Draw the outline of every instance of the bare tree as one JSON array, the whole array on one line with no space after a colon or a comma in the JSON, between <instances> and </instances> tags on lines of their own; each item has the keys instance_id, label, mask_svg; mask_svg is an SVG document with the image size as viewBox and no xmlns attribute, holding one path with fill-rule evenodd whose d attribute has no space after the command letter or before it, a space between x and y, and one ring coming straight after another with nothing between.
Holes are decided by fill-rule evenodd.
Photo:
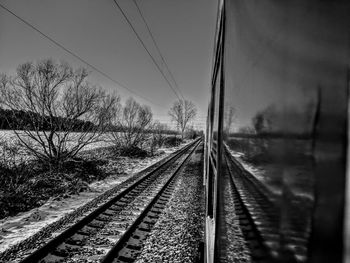
<instances>
[{"instance_id":1,"label":"bare tree","mask_svg":"<svg viewBox=\"0 0 350 263\"><path fill-rule=\"evenodd\" d=\"M187 126L195 117L197 113L197 110L195 106L191 101L185 100L177 100L179 101L175 101L173 105L170 109L168 113L171 116L172 120L176 122L181 131L181 137L183 140L185 129L186 131Z\"/></svg>"},{"instance_id":2,"label":"bare tree","mask_svg":"<svg viewBox=\"0 0 350 263\"><path fill-rule=\"evenodd\" d=\"M149 106L141 105L132 98L129 98L126 102L124 107L123 107L121 116L115 116L114 121L114 126L118 127L120 131L115 131L111 132L111 136L116 145L120 145L125 148L136 147L142 148L146 141L149 135L145 132L151 128L153 114Z\"/></svg>"},{"instance_id":3,"label":"bare tree","mask_svg":"<svg viewBox=\"0 0 350 263\"><path fill-rule=\"evenodd\" d=\"M88 74L86 69L73 70L69 65L64 63L58 64L51 59L46 59L35 64L31 63L24 63L18 67L15 77L1 75L0 87L1 103L4 107L10 109L14 113L23 112L28 116L30 125L21 131L14 130L19 142L32 154L42 161L57 165L63 161L73 157L85 146L96 141L105 130L111 118L119 108L119 98L115 95L108 95L100 88L96 88L86 81ZM13 127L18 127L18 123L12 123ZM22 122L17 116L16 121Z\"/></svg>"},{"instance_id":4,"label":"bare tree","mask_svg":"<svg viewBox=\"0 0 350 263\"><path fill-rule=\"evenodd\" d=\"M152 156L153 155L156 148L158 148L162 147L167 137L165 133L166 130L168 130L168 128L166 124L163 124L158 121L155 121L152 126L152 136L150 146Z\"/></svg>"}]
</instances>

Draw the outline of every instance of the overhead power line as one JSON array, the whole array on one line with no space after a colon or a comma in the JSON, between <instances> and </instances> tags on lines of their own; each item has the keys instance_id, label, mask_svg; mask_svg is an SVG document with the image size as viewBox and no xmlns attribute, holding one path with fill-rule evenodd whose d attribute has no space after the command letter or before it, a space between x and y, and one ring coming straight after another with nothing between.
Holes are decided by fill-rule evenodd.
<instances>
[{"instance_id":1,"label":"overhead power line","mask_svg":"<svg viewBox=\"0 0 350 263\"><path fill-rule=\"evenodd\" d=\"M110 76L95 66L91 64L80 56L76 54L54 39L46 34L30 23L12 11L2 4L0 2L0 7L18 19L29 27L37 32L42 36L50 41L54 44L68 53L91 68L95 71L99 73L114 83L130 92L135 95L154 105L164 108L164 107L155 103L143 96L137 93Z\"/></svg>"},{"instance_id":2,"label":"overhead power line","mask_svg":"<svg viewBox=\"0 0 350 263\"><path fill-rule=\"evenodd\" d=\"M171 78L175 84L176 87L180 94L184 101L185 99L172 73L164 57L161 52L159 47L149 26L136 0L133 0L134 3L145 25L152 40L163 62Z\"/></svg>"},{"instance_id":3,"label":"overhead power line","mask_svg":"<svg viewBox=\"0 0 350 263\"><path fill-rule=\"evenodd\" d=\"M168 79L163 72L153 56L152 55L146 46L144 42L140 36L137 32L135 28L129 19L126 14L116 0L113 0L114 3L122 14L124 18L129 25L136 36L138 40L141 44L147 53L150 57L153 63L154 63L158 70L166 81L169 86L172 90L178 99L181 100L179 96L171 84Z\"/></svg>"}]
</instances>

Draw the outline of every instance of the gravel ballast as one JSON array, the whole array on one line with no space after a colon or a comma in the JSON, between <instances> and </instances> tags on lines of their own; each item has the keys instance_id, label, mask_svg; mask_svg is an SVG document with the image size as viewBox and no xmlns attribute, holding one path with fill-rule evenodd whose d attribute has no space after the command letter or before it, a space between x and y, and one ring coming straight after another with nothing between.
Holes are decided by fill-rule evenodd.
<instances>
[{"instance_id":1,"label":"gravel ballast","mask_svg":"<svg viewBox=\"0 0 350 263\"><path fill-rule=\"evenodd\" d=\"M139 257L136 261L137 263L180 262L189 263L196 262L198 256L199 244L204 240L204 202L203 179L203 146L202 144L192 157L182 173L177 183L175 192L167 207L158 221L155 225Z\"/></svg>"},{"instance_id":2,"label":"gravel ballast","mask_svg":"<svg viewBox=\"0 0 350 263\"><path fill-rule=\"evenodd\" d=\"M16 262L35 249L41 246L53 237L64 231L68 227L93 210L99 205L105 202L124 189L134 181L142 177L153 168L151 166L138 173L132 174L123 180L125 181L101 194L100 192L93 200L87 202L78 208L57 220L46 225L43 223L43 227L28 237L20 241L16 244L5 250L0 253L0 262ZM171 154L155 165L157 166L169 159L172 154ZM175 149L180 147L176 147Z\"/></svg>"},{"instance_id":3,"label":"gravel ballast","mask_svg":"<svg viewBox=\"0 0 350 263\"><path fill-rule=\"evenodd\" d=\"M221 233L223 241L225 239L225 246L221 248L220 255L220 262L235 263L250 263L251 261L250 252L245 240L242 232L240 226L239 218L236 213L234 200L233 195L232 183L229 178L229 174L226 172L224 175L224 197L225 201L222 207L224 216L224 222L225 226L223 228L227 230Z\"/></svg>"},{"instance_id":4,"label":"gravel ballast","mask_svg":"<svg viewBox=\"0 0 350 263\"><path fill-rule=\"evenodd\" d=\"M96 263L100 262L102 258L119 239L120 237L125 231L136 219L145 208L147 205L159 191L172 174L171 172L179 165L186 156L182 156L179 160L162 173L141 193L124 208L116 214L110 222L106 224L101 223L102 228L95 234L90 236L85 244L78 248L72 253L70 253L69 258L65 262L69 263L78 262L87 262Z\"/></svg>"}]
</instances>

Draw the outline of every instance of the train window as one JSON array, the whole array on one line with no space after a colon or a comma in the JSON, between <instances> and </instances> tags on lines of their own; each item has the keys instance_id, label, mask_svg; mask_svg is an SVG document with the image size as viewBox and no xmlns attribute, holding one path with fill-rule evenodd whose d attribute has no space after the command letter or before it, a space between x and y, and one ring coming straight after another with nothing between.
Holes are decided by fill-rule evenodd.
<instances>
[{"instance_id":1,"label":"train window","mask_svg":"<svg viewBox=\"0 0 350 263\"><path fill-rule=\"evenodd\" d=\"M217 250L216 262L229 262L234 258L241 257L248 261L259 262L342 262L344 201L345 195L348 98L349 33L349 16L350 4L345 1L284 1L229 0L223 1L221 11L225 14L223 52L218 54L223 60L221 77L223 86L214 85L215 105L212 109L212 152L222 146L220 163L215 164L219 168L218 203L213 205L218 210L216 239L221 248ZM245 246L231 236L236 236L239 231ZM220 91L225 93L223 101L218 100ZM235 248L243 251L241 255L234 254ZM224 126L218 125L221 117ZM222 106L222 116L218 112Z\"/></svg>"}]
</instances>

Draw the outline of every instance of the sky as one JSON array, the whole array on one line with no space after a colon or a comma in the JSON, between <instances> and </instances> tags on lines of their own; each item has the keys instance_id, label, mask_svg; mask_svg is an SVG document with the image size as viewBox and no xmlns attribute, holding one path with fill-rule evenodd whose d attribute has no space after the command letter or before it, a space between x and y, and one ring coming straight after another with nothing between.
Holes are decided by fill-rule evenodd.
<instances>
[{"instance_id":1,"label":"sky","mask_svg":"<svg viewBox=\"0 0 350 263\"><path fill-rule=\"evenodd\" d=\"M19 64L30 61L36 61L47 58L54 58L57 62L64 61L76 68L84 66L90 70L89 81L109 91L116 91L121 97L123 102L131 95L139 102L150 106L154 114L154 118L166 123L170 123L170 118L167 113L172 104L177 98L173 91L155 65L150 57L137 38L113 0L62 0L58 1L50 0L0 0L1 4L57 42L122 85L122 87L83 63L50 41L6 11L0 7L0 72L12 75ZM204 128L208 102L212 63L217 7L217 0L136 0L138 5L177 84L177 87L167 72L136 7L132 0L117 0L142 40L177 93L179 88L184 97L194 103L198 110L198 116L194 125L200 128Z\"/></svg>"}]
</instances>

